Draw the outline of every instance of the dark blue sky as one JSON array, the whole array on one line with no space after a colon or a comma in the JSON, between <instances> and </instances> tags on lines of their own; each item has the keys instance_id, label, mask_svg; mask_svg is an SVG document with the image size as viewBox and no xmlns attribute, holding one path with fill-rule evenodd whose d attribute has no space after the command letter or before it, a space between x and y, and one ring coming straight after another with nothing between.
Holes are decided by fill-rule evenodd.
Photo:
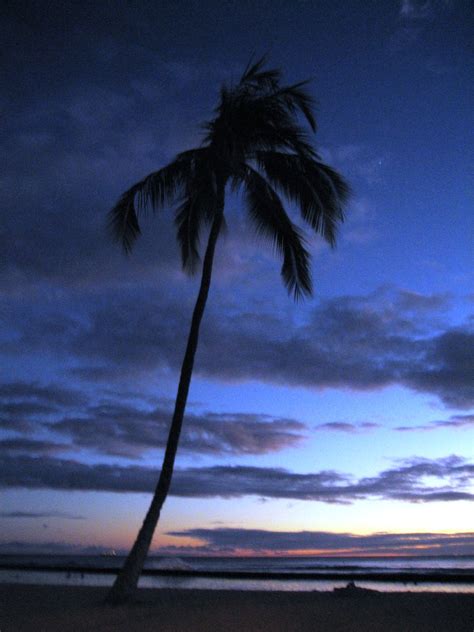
<instances>
[{"instance_id":1,"label":"dark blue sky","mask_svg":"<svg viewBox=\"0 0 474 632\"><path fill-rule=\"evenodd\" d=\"M234 530L236 550L241 550L246 528L315 532L314 549L343 545L320 534L389 532L446 533L474 531L471 514L473 376L472 372L473 92L473 8L464 0L388 1L374 2L248 2L98 3L38 2L8 3L2 18L2 89L0 274L2 331L1 441L3 492L2 547L128 546L145 509L163 445L197 284L180 271L171 212L144 221L142 238L128 260L110 240L105 227L107 211L130 184L201 141L200 125L211 117L221 83L236 81L251 55L268 54L268 65L282 68L288 83L311 77L310 91L317 100L318 132L314 140L323 158L348 178L354 191L335 252L311 237L315 298L296 306L285 293L271 249L254 238L237 196L227 199L228 235L218 243L215 273L200 342L175 487L154 546L220 545L215 520Z\"/></svg>"}]
</instances>

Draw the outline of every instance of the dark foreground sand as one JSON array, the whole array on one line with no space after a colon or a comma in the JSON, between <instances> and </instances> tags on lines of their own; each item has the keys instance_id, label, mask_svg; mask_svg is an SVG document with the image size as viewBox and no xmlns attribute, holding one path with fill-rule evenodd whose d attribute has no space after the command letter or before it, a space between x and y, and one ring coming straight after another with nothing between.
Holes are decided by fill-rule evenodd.
<instances>
[{"instance_id":1,"label":"dark foreground sand","mask_svg":"<svg viewBox=\"0 0 474 632\"><path fill-rule=\"evenodd\" d=\"M217 631L234 632L342 631L387 632L474 632L474 595L451 594L369 593L364 594L257 592L178 590L140 590L137 603L119 607L104 606L102 602L108 589L84 587L77 588L30 585L0 585L0 632L110 631L211 632Z\"/></svg>"}]
</instances>

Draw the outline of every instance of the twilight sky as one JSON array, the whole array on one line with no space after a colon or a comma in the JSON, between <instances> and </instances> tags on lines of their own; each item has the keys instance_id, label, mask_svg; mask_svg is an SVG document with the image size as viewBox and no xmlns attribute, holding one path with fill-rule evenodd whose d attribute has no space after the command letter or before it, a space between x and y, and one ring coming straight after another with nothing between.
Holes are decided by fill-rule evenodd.
<instances>
[{"instance_id":1,"label":"twilight sky","mask_svg":"<svg viewBox=\"0 0 474 632\"><path fill-rule=\"evenodd\" d=\"M218 242L213 283L204 320L174 481L152 547L153 551L236 554L474 553L473 482L474 375L472 254L474 178L473 15L469 0L193 2L9 2L1 17L2 62L1 206L0 329L0 552L121 550L129 547L145 514L160 465L198 280L181 272L171 209L143 221L143 236L127 259L106 232L106 214L123 190L182 151L201 143L200 125L211 116L221 83L237 80L251 54L268 53L269 65L283 68L287 83L311 77L310 90L317 100L318 132L314 141L323 158L347 177L354 191L335 251L311 236L315 297L296 304L286 294L271 247L255 238L238 196L227 198L228 233Z\"/></svg>"}]
</instances>

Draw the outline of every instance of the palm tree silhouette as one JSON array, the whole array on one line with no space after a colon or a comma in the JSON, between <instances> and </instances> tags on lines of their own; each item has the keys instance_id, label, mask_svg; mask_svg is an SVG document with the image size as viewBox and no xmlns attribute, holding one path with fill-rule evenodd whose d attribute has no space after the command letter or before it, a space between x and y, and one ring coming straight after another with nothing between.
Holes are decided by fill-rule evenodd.
<instances>
[{"instance_id":1,"label":"palm tree silhouette","mask_svg":"<svg viewBox=\"0 0 474 632\"><path fill-rule=\"evenodd\" d=\"M302 115L314 133L316 129L312 99L305 89L307 81L282 87L280 69L264 69L265 61L263 57L255 63L249 63L238 83L230 87L222 87L214 118L205 125L206 134L201 147L180 153L168 166L150 174L125 192L110 213L110 222L115 237L129 253L140 232L138 216L148 205L156 210L168 204L176 203L175 220L184 270L195 272L199 259L199 238L203 227L210 227L202 268L202 276L182 366L173 416L161 471L152 502L136 540L107 598L110 603L120 603L132 598L165 500L169 491L191 378L200 325L209 291L216 242L224 224L224 208L226 187L232 190L244 189L245 206L258 234L270 239L282 259L281 272L284 284L295 299L312 293L309 255L302 232L290 219L277 192L283 193L287 200L299 207L303 220L331 245L335 245L337 224L343 221L343 208L349 194L349 187L337 172L323 163L310 142L307 132L299 123L298 115Z\"/></svg>"}]
</instances>

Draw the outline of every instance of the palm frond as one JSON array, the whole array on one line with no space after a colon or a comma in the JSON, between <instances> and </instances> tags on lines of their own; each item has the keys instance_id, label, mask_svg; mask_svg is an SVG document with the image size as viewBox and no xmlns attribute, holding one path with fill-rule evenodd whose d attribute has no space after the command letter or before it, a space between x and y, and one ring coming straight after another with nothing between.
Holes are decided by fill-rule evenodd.
<instances>
[{"instance_id":1,"label":"palm frond","mask_svg":"<svg viewBox=\"0 0 474 632\"><path fill-rule=\"evenodd\" d=\"M238 183L243 184L245 191L246 206L258 234L270 240L276 250L283 258L281 273L284 283L288 290L297 300L304 295L312 295L312 286L310 270L310 258L304 242L303 236L290 220L284 208L278 195L270 185L258 172L248 165L243 165L240 172L235 178Z\"/></svg>"},{"instance_id":2,"label":"palm frond","mask_svg":"<svg viewBox=\"0 0 474 632\"><path fill-rule=\"evenodd\" d=\"M197 264L200 260L199 250L201 229L204 219L199 207L197 200L193 197L187 197L175 211L175 223L177 227L177 237L180 247L182 264L183 268L191 274L195 272Z\"/></svg>"},{"instance_id":3,"label":"palm frond","mask_svg":"<svg viewBox=\"0 0 474 632\"><path fill-rule=\"evenodd\" d=\"M136 239L140 234L138 215L150 207L155 211L172 201L177 197L188 180L194 164L203 150L198 149L180 153L174 161L159 171L153 172L127 190L119 199L117 203L109 212L108 221L114 239L120 242L126 253L130 252Z\"/></svg>"},{"instance_id":4,"label":"palm frond","mask_svg":"<svg viewBox=\"0 0 474 632\"><path fill-rule=\"evenodd\" d=\"M184 196L175 213L175 223L177 227L177 238L180 246L182 263L183 268L191 274L195 272L200 259L199 248L201 231L203 226L212 222L218 206L217 187L215 171L206 160L196 164L194 172L187 184Z\"/></svg>"},{"instance_id":5,"label":"palm frond","mask_svg":"<svg viewBox=\"0 0 474 632\"><path fill-rule=\"evenodd\" d=\"M108 218L108 225L114 240L121 242L124 250L128 255L131 251L135 241L141 233L135 208L135 196L140 188L136 184L123 193L114 207L109 211Z\"/></svg>"},{"instance_id":6,"label":"palm frond","mask_svg":"<svg viewBox=\"0 0 474 632\"><path fill-rule=\"evenodd\" d=\"M250 58L248 62L240 79L239 84L243 83L250 77L255 73L259 71L261 67L265 64L266 60L266 56L265 55L261 57L255 62L253 61L254 57L254 52Z\"/></svg>"},{"instance_id":7,"label":"palm frond","mask_svg":"<svg viewBox=\"0 0 474 632\"><path fill-rule=\"evenodd\" d=\"M348 185L336 172L319 161L310 159L294 154L266 151L256 152L256 160L259 167L265 174L271 184L283 192L287 198L298 206L304 220L332 246L335 244L337 225L344 220L343 207L349 193Z\"/></svg>"},{"instance_id":8,"label":"palm frond","mask_svg":"<svg viewBox=\"0 0 474 632\"><path fill-rule=\"evenodd\" d=\"M155 210L164 206L167 202L171 202L178 196L196 168L196 165L200 162L207 151L203 148L198 148L178 154L175 160L166 167L159 171L150 174L142 181L143 185L140 191L138 202L139 209L144 209L148 206Z\"/></svg>"},{"instance_id":9,"label":"palm frond","mask_svg":"<svg viewBox=\"0 0 474 632\"><path fill-rule=\"evenodd\" d=\"M316 132L317 126L313 111L315 102L313 97L302 88L309 83L306 80L293 85L282 88L277 94L278 97L284 100L290 112L294 113L296 109L299 109L303 115L305 117L313 132Z\"/></svg>"},{"instance_id":10,"label":"palm frond","mask_svg":"<svg viewBox=\"0 0 474 632\"><path fill-rule=\"evenodd\" d=\"M344 207L350 196L351 192L349 185L335 170L320 161L313 161L303 158L302 160L307 177L315 191L317 191L323 206L323 213L320 219L321 224L318 231L331 246L335 246L338 225L344 221Z\"/></svg>"},{"instance_id":11,"label":"palm frond","mask_svg":"<svg viewBox=\"0 0 474 632\"><path fill-rule=\"evenodd\" d=\"M251 58L238 84L237 90L244 91L250 87L253 89L276 90L281 79L281 69L274 69L262 70L262 69L266 62L266 56L262 56L257 62L253 63Z\"/></svg>"}]
</instances>

